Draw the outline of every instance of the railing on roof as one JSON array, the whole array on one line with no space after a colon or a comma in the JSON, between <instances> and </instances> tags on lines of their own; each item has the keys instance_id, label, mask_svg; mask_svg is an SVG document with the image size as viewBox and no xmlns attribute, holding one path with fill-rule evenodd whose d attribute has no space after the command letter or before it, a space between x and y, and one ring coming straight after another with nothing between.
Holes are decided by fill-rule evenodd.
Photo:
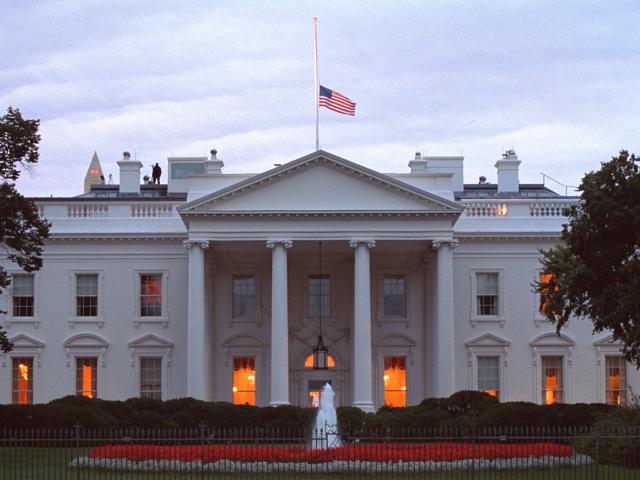
<instances>
[{"instance_id":1,"label":"railing on roof","mask_svg":"<svg viewBox=\"0 0 640 480\"><path fill-rule=\"evenodd\" d=\"M465 208L465 216L478 218L491 217L566 217L573 206L577 205L578 200L565 200L551 199L547 200L539 199L533 201L529 199L506 200L499 200L495 199L487 200L482 200L475 199L471 200L463 200L460 202Z\"/></svg>"},{"instance_id":2,"label":"railing on roof","mask_svg":"<svg viewBox=\"0 0 640 480\"><path fill-rule=\"evenodd\" d=\"M88 219L121 218L134 218L138 219L143 218L169 218L178 216L175 209L176 203L162 202L135 203L121 202L113 203L77 201L57 203L45 202L36 204L39 214L45 218Z\"/></svg>"}]
</instances>

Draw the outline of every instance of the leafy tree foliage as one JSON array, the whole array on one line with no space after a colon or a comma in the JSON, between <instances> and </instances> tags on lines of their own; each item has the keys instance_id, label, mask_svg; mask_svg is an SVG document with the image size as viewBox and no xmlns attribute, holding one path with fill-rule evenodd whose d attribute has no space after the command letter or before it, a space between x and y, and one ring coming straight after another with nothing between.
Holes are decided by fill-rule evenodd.
<instances>
[{"instance_id":1,"label":"leafy tree foliage","mask_svg":"<svg viewBox=\"0 0 640 480\"><path fill-rule=\"evenodd\" d=\"M0 117L0 252L5 258L14 263L27 272L39 270L42 266L42 253L43 241L48 237L50 224L39 216L38 210L33 202L25 198L16 190L14 181L18 179L22 169L30 169L39 159L38 145L41 137L38 133L39 121L24 119L19 110L9 107L6 114ZM0 266L0 293L10 285L11 278L7 270ZM4 331L0 326L0 351L9 352L13 348Z\"/></svg>"},{"instance_id":2,"label":"leafy tree foliage","mask_svg":"<svg viewBox=\"0 0 640 480\"><path fill-rule=\"evenodd\" d=\"M547 281L536 282L534 287L540 295L542 312L548 320L556 323L558 332L574 316L591 318L595 332L611 331L615 339L623 342L626 359L640 365L640 168L636 157L623 150L609 161L602 163L600 169L585 175L579 188L582 198L581 204L570 211L568 224L564 226L561 243L543 253L542 262L544 270L551 275Z\"/></svg>"}]
</instances>

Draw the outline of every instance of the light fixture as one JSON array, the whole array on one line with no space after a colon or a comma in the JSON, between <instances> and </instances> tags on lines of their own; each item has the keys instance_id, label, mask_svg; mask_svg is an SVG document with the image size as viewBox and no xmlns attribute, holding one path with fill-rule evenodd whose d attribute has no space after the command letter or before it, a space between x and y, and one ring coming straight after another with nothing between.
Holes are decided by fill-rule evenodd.
<instances>
[{"instance_id":1,"label":"light fixture","mask_svg":"<svg viewBox=\"0 0 640 480\"><path fill-rule=\"evenodd\" d=\"M319 272L318 279L319 295L317 296L318 300L319 335L316 345L313 349L313 370L323 370L328 369L328 356L329 358L328 348L324 345L322 335L322 303L321 301L323 288L322 281L322 242L318 242L319 260Z\"/></svg>"}]
</instances>

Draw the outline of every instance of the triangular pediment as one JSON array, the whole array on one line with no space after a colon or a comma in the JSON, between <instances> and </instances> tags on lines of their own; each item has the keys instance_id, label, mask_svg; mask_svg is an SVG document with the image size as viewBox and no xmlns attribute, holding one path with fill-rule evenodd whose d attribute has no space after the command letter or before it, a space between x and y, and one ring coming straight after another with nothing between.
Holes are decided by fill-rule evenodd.
<instances>
[{"instance_id":1,"label":"triangular pediment","mask_svg":"<svg viewBox=\"0 0 640 480\"><path fill-rule=\"evenodd\" d=\"M147 334L132 341L127 344L131 348L172 348L174 345L174 343L170 341L157 336L152 334Z\"/></svg>"},{"instance_id":2,"label":"triangular pediment","mask_svg":"<svg viewBox=\"0 0 640 480\"><path fill-rule=\"evenodd\" d=\"M509 341L492 334L487 333L466 342L465 345L468 347L494 347L498 346L503 347L507 347L511 344Z\"/></svg>"},{"instance_id":3,"label":"triangular pediment","mask_svg":"<svg viewBox=\"0 0 640 480\"><path fill-rule=\"evenodd\" d=\"M341 212L424 213L458 215L462 210L460 206L453 202L323 151L319 151L306 156L185 204L178 209L184 215L251 213Z\"/></svg>"},{"instance_id":4,"label":"triangular pediment","mask_svg":"<svg viewBox=\"0 0 640 480\"><path fill-rule=\"evenodd\" d=\"M45 345L45 343L27 335L23 334L18 334L18 335L10 339L10 341L13 345L14 349L35 348L43 348Z\"/></svg>"}]
</instances>

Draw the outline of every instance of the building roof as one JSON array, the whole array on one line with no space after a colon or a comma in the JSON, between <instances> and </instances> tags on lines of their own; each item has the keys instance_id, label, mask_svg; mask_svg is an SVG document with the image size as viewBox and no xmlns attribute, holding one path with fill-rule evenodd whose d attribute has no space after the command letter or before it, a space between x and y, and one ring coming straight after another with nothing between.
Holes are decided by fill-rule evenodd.
<instances>
[{"instance_id":1,"label":"building roof","mask_svg":"<svg viewBox=\"0 0 640 480\"><path fill-rule=\"evenodd\" d=\"M140 186L140 193L120 193L118 184L110 184L106 185L92 185L89 192L73 197L61 199L88 200L94 201L99 200L133 200L137 199L146 200L160 200L164 201L169 200L182 201L186 201L187 197L187 193L168 192L168 187L166 184L162 185L157 185L149 184ZM35 198L35 200L60 200L60 197L44 197L42 198Z\"/></svg>"},{"instance_id":2,"label":"building roof","mask_svg":"<svg viewBox=\"0 0 640 480\"><path fill-rule=\"evenodd\" d=\"M507 199L526 198L567 198L555 192L547 187L543 184L519 184L519 192L498 193L498 184L464 184L464 191L453 192L456 200L477 199L490 199L494 198L498 199L503 198Z\"/></svg>"}]
</instances>

